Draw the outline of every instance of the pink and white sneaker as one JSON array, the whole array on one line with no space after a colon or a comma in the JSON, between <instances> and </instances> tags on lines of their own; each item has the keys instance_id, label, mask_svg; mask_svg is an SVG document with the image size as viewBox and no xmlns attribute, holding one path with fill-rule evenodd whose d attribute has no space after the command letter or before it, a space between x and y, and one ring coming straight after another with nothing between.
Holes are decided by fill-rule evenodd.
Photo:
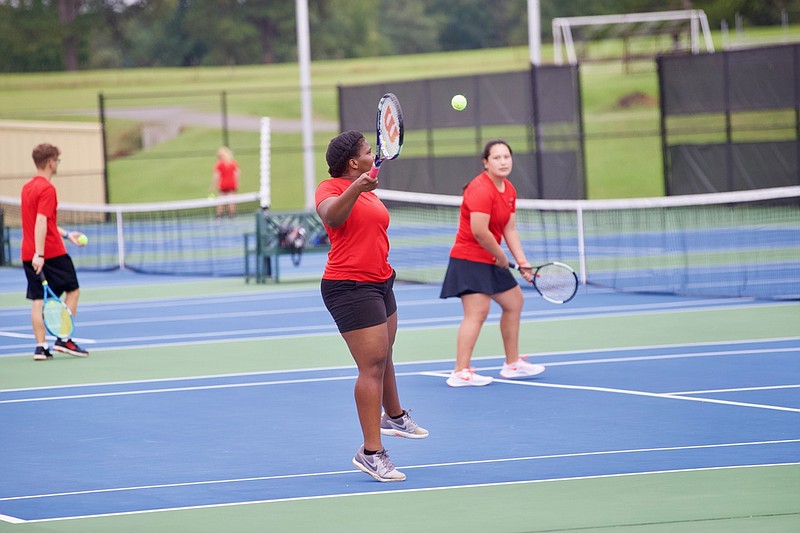
<instances>
[{"instance_id":1,"label":"pink and white sneaker","mask_svg":"<svg viewBox=\"0 0 800 533\"><path fill-rule=\"evenodd\" d=\"M476 386L484 386L492 383L493 378L475 373L474 368L470 367L457 371L453 371L446 381L447 385L453 387Z\"/></svg>"},{"instance_id":2,"label":"pink and white sneaker","mask_svg":"<svg viewBox=\"0 0 800 533\"><path fill-rule=\"evenodd\" d=\"M523 378L527 378L537 376L545 371L545 367L541 365L529 363L521 358L510 364L504 363L500 373L501 377L508 379Z\"/></svg>"}]
</instances>

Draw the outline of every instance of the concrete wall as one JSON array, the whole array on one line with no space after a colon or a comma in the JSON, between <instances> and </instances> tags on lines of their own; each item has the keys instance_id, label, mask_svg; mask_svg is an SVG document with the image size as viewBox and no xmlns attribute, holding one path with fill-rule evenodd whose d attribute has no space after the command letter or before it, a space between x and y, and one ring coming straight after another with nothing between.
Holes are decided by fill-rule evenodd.
<instances>
[{"instance_id":1,"label":"concrete wall","mask_svg":"<svg viewBox=\"0 0 800 533\"><path fill-rule=\"evenodd\" d=\"M52 179L57 189L59 202L69 202L95 204L106 204L106 185L104 179L104 163L102 145L102 132L100 123L51 122L33 121L0 121L0 196L9 196L18 198L22 187L26 181L36 174L36 170L31 155L33 148L40 143L49 143L58 147L62 153L58 174Z\"/></svg>"}]
</instances>

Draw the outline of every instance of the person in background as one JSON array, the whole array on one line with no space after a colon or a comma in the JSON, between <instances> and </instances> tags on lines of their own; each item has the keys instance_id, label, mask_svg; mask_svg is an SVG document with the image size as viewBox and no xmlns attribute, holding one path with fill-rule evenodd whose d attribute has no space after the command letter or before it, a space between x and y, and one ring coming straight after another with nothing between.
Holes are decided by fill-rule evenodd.
<instances>
[{"instance_id":1,"label":"person in background","mask_svg":"<svg viewBox=\"0 0 800 533\"><path fill-rule=\"evenodd\" d=\"M31 316L34 335L37 345L34 352L34 360L39 361L52 358L46 338L46 331L42 315L44 292L39 275L42 271L53 292L59 296L65 292L64 301L74 316L77 312L80 291L76 272L71 258L67 252L63 238L78 246L84 246L79 242L82 232L68 231L58 226L56 218L58 201L56 190L51 181L56 174L61 160L58 148L50 144L40 144L33 149L32 157L38 173L22 187L21 206L22 237L21 257L27 281L27 298L33 302ZM57 338L52 349L78 357L85 357L90 354L71 339Z\"/></svg>"},{"instance_id":2,"label":"person in background","mask_svg":"<svg viewBox=\"0 0 800 533\"><path fill-rule=\"evenodd\" d=\"M397 330L397 306L393 288L396 273L388 261L389 245L387 230L390 221L389 212L373 191L378 187L378 179L369 177L373 159L370 145L361 132L350 130L339 135L330 141L326 154L330 177L319 184L315 196L316 209L327 230L331 247L321 283L322 296L358 368L354 394L364 441L352 461L355 466L378 481L404 481L406 476L395 468L381 442L382 434L416 439L428 437L428 431L419 426L401 406L392 358L392 349Z\"/></svg>"},{"instance_id":3,"label":"person in background","mask_svg":"<svg viewBox=\"0 0 800 533\"><path fill-rule=\"evenodd\" d=\"M482 156L484 171L474 178L464 189L457 233L440 294L440 298L457 297L461 299L464 316L458 331L455 367L445 383L452 387L487 385L493 381L492 377L477 374L470 364L473 352L483 324L488 315L492 300L501 307L500 329L505 351L505 362L499 374L504 378L525 378L537 375L544 371L544 367L526 362L519 355L519 334L521 314L524 300L520 286L509 270L509 261L501 245L503 239L526 280L532 281L532 269L524 253L516 226L515 211L517 197L515 188L508 179L513 167L512 150L504 140L492 140L485 145Z\"/></svg>"},{"instance_id":4,"label":"person in background","mask_svg":"<svg viewBox=\"0 0 800 533\"><path fill-rule=\"evenodd\" d=\"M213 184L216 189L217 194L224 196L236 194L238 188L239 174L240 173L238 163L234 158L232 152L228 147L222 146L217 150L217 160L214 170L214 179ZM235 217L235 204L231 203L226 205L221 204L217 206L216 216L219 220L223 215L226 207L227 207L229 219Z\"/></svg>"}]
</instances>

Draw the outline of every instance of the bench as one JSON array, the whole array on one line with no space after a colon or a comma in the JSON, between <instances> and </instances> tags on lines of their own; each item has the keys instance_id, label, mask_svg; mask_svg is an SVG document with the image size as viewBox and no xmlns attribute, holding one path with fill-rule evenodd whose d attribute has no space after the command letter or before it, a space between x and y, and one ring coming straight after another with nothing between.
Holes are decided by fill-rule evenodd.
<instances>
[{"instance_id":1,"label":"bench","mask_svg":"<svg viewBox=\"0 0 800 533\"><path fill-rule=\"evenodd\" d=\"M316 213L307 211L281 212L257 211L255 215L256 219L256 232L244 234L245 280L248 284L251 277L258 283L265 283L270 279L278 283L280 279L279 256L291 255L297 266L305 253L326 253L331 249L324 226ZM292 238L293 231L300 248L294 247ZM255 269L251 276L251 257L254 257Z\"/></svg>"}]
</instances>

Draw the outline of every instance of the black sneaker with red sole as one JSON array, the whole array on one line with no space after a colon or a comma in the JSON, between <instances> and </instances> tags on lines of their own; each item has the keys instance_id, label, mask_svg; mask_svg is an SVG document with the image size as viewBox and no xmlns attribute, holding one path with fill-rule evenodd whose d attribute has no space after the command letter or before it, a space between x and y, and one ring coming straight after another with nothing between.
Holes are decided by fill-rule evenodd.
<instances>
[{"instance_id":1,"label":"black sneaker with red sole","mask_svg":"<svg viewBox=\"0 0 800 533\"><path fill-rule=\"evenodd\" d=\"M89 357L89 352L83 349L78 345L71 339L64 340L58 339L53 346L53 350L71 355L77 357Z\"/></svg>"}]
</instances>

